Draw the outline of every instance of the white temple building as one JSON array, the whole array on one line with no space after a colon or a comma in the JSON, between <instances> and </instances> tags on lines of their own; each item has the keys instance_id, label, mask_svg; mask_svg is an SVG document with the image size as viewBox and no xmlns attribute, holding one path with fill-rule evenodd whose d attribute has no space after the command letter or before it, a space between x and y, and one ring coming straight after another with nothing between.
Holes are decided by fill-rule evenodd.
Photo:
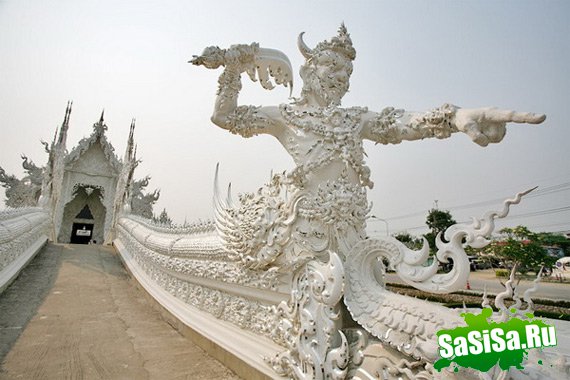
<instances>
[{"instance_id":1,"label":"white temple building","mask_svg":"<svg viewBox=\"0 0 570 380\"><path fill-rule=\"evenodd\" d=\"M102 114L100 120L93 127L93 131L89 137L82 139L76 147L64 157L63 177L60 183L51 188L61 187L59 198L55 204L54 215L54 227L58 242L80 243L85 241L102 242L109 237L113 217L115 196L120 192L124 193L126 189L117 188L123 165L116 157L114 149L107 139L105 133L106 127ZM66 133L67 126L65 122L59 135Z\"/></svg>"},{"instance_id":2,"label":"white temple building","mask_svg":"<svg viewBox=\"0 0 570 380\"><path fill-rule=\"evenodd\" d=\"M9 175L0 167L0 182L6 189L6 205L10 207L21 207L40 206L48 209L53 218L52 241L62 243L103 243L112 241L117 214L127 207L133 213L149 218L153 218L152 207L159 197L159 191L144 195L141 191L148 185L149 177L133 183L133 173L137 163L134 142L134 119L131 125L124 158L120 161L105 134L107 127L102 113L99 121L94 124L91 135L82 139L69 153L66 148L67 135L72 107L72 103L68 103L63 123L55 135L52 144L44 143L45 149L49 156L46 166L40 168L23 156L24 161L23 165L28 175L21 180Z\"/></svg>"}]
</instances>

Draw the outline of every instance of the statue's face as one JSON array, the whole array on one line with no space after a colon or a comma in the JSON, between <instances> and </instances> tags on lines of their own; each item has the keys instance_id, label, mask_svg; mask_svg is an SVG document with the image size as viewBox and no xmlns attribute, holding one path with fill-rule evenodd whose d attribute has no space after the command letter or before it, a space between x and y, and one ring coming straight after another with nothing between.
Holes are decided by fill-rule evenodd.
<instances>
[{"instance_id":1,"label":"statue's face","mask_svg":"<svg viewBox=\"0 0 570 380\"><path fill-rule=\"evenodd\" d=\"M333 51L323 51L312 58L313 71L312 86L313 91L328 105L340 105L341 99L347 92L349 88L349 80L352 73L352 64L350 60L343 56Z\"/></svg>"}]
</instances>

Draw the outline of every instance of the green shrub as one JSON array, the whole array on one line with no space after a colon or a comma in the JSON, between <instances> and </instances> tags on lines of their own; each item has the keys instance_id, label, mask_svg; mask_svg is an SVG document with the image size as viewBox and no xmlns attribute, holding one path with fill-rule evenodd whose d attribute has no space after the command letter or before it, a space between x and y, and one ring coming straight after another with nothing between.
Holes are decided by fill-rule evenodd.
<instances>
[{"instance_id":1,"label":"green shrub","mask_svg":"<svg viewBox=\"0 0 570 380\"><path fill-rule=\"evenodd\" d=\"M536 310L538 311L534 311L534 315L537 317L541 317L546 318L563 320L568 321L570 321L570 314L559 313L548 311Z\"/></svg>"},{"instance_id":2,"label":"green shrub","mask_svg":"<svg viewBox=\"0 0 570 380\"><path fill-rule=\"evenodd\" d=\"M506 269L495 269L495 273L496 277L508 278L510 275L510 271Z\"/></svg>"}]
</instances>

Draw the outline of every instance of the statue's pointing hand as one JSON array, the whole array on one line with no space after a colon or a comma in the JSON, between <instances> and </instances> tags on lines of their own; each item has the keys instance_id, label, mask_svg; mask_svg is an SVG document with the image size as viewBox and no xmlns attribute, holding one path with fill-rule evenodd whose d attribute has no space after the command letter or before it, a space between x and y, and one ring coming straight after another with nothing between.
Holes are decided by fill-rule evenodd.
<instances>
[{"instance_id":1,"label":"statue's pointing hand","mask_svg":"<svg viewBox=\"0 0 570 380\"><path fill-rule=\"evenodd\" d=\"M490 143L497 143L501 141L506 133L506 124L510 122L536 124L542 123L546 117L544 114L537 114L526 112L519 112L494 108L464 109L460 108L456 110L455 119L455 125L459 131L466 133L474 142L481 146L486 146Z\"/></svg>"}]
</instances>

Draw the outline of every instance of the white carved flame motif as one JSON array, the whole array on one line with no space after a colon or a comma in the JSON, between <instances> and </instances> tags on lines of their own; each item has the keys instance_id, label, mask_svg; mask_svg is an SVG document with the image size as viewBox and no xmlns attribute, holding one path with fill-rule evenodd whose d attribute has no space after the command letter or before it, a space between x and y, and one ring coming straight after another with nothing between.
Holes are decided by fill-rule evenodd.
<instances>
[{"instance_id":1,"label":"white carved flame motif","mask_svg":"<svg viewBox=\"0 0 570 380\"><path fill-rule=\"evenodd\" d=\"M347 371L349 346L345 334L340 331L341 323L339 302L343 294L344 276L342 261L335 253L329 251L329 262L325 264L315 260L309 262L296 273L293 280L293 288L291 292L291 298L288 303L282 302L277 308L277 321L279 341L284 345L289 349L273 358L266 359L273 367L277 373L283 376L292 376L297 379L345 379Z\"/></svg>"},{"instance_id":2,"label":"white carved flame motif","mask_svg":"<svg viewBox=\"0 0 570 380\"><path fill-rule=\"evenodd\" d=\"M226 201L221 198L218 187L218 169L216 169L216 176L214 194L214 203L216 227L226 249L242 262L246 267L254 269L265 269L276 261L290 244L293 224L297 217L295 209L299 199L299 194L295 192L286 196L286 186L281 182L282 177L277 175L273 177L272 182L267 186L259 189L258 193L247 193L239 196L239 206L235 208L232 201L229 186ZM296 261L292 256L292 261Z\"/></svg>"}]
</instances>

